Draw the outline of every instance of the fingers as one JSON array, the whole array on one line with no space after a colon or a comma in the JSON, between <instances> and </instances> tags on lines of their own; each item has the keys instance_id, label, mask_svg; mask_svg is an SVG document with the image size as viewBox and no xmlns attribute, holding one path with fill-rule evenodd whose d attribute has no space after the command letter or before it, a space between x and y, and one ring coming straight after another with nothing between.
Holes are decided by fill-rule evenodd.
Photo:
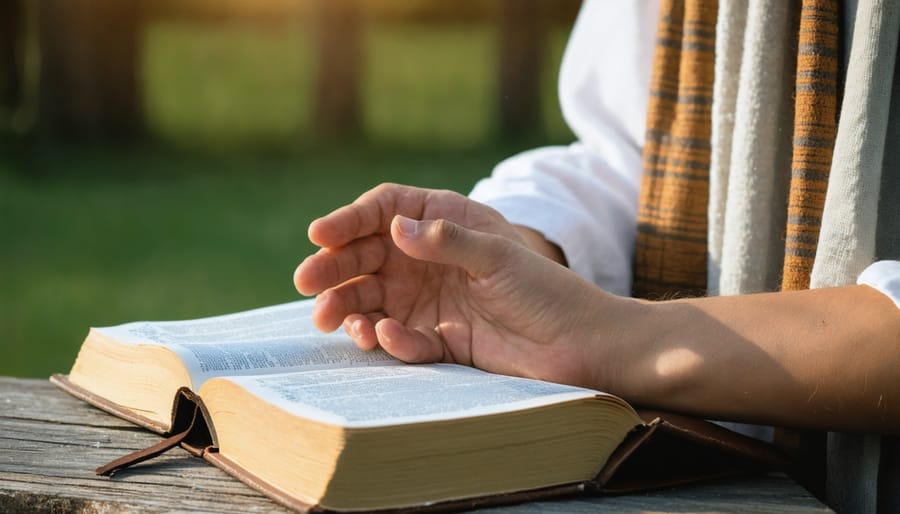
<instances>
[{"instance_id":1,"label":"fingers","mask_svg":"<svg viewBox=\"0 0 900 514\"><path fill-rule=\"evenodd\" d=\"M330 332L338 328L347 317L352 314L369 313L381 311L384 302L383 291L383 286L375 275L365 275L351 280L318 295L313 315L313 321L320 330Z\"/></svg>"},{"instance_id":2,"label":"fingers","mask_svg":"<svg viewBox=\"0 0 900 514\"><path fill-rule=\"evenodd\" d=\"M350 314L344 321L344 328L360 349L371 350L380 344L383 349L396 358L411 363L438 362L445 361L447 356L444 343L439 333L432 329L426 328L410 329L395 319L387 318L381 313L372 313L367 315L357 314Z\"/></svg>"},{"instance_id":3,"label":"fingers","mask_svg":"<svg viewBox=\"0 0 900 514\"><path fill-rule=\"evenodd\" d=\"M308 296L313 295L358 276L366 275L376 272L384 263L387 253L383 238L376 236L369 236L356 241L349 245L337 248L324 248L315 254L308 257L298 266L294 274L294 283L297 290L302 294Z\"/></svg>"},{"instance_id":4,"label":"fingers","mask_svg":"<svg viewBox=\"0 0 900 514\"><path fill-rule=\"evenodd\" d=\"M389 354L403 361L411 363L440 362L445 361L445 346L439 334L431 328L409 328L393 318L384 318L375 325L378 342Z\"/></svg>"},{"instance_id":5,"label":"fingers","mask_svg":"<svg viewBox=\"0 0 900 514\"><path fill-rule=\"evenodd\" d=\"M392 184L384 184L365 193L351 205L345 206L313 222L309 228L309 238L323 249L300 264L294 272L295 287L303 295L313 295L357 276L376 272L385 262L388 252L387 241L377 236L388 232L393 219L397 216L420 218L426 211L438 217L469 212L470 202L464 196L448 191L436 191Z\"/></svg>"},{"instance_id":6,"label":"fingers","mask_svg":"<svg viewBox=\"0 0 900 514\"><path fill-rule=\"evenodd\" d=\"M376 233L381 223L381 216L376 203L368 202L361 204L355 202L338 209L321 218L315 220L309 225L308 236L311 242L320 247L337 247L342 246L359 237Z\"/></svg>"},{"instance_id":7,"label":"fingers","mask_svg":"<svg viewBox=\"0 0 900 514\"><path fill-rule=\"evenodd\" d=\"M336 247L345 245L355 239L377 233L386 233L395 214L402 214L408 216L419 217L424 209L428 190L393 184L383 184L366 192L351 204L340 208L327 215L312 222L308 230L308 236L313 243L321 247Z\"/></svg>"},{"instance_id":8,"label":"fingers","mask_svg":"<svg viewBox=\"0 0 900 514\"><path fill-rule=\"evenodd\" d=\"M379 345L375 329L375 324L386 317L383 313L370 313L368 314L351 314L345 318L343 324L345 331L354 341L358 347L364 350L370 350Z\"/></svg>"},{"instance_id":9,"label":"fingers","mask_svg":"<svg viewBox=\"0 0 900 514\"><path fill-rule=\"evenodd\" d=\"M461 267L471 276L477 278L485 278L495 273L505 263L511 249L512 242L505 238L469 229L444 219L419 221L396 215L391 226L391 235L396 245L405 253L411 257L422 260Z\"/></svg>"}]
</instances>

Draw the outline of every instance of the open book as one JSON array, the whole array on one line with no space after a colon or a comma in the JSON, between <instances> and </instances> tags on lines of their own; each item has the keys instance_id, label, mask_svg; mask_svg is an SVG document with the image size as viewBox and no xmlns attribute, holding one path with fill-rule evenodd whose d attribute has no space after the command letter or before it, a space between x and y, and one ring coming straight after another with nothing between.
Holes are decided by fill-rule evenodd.
<instances>
[{"instance_id":1,"label":"open book","mask_svg":"<svg viewBox=\"0 0 900 514\"><path fill-rule=\"evenodd\" d=\"M653 413L640 415L624 401L612 395L576 387L499 375L450 364L406 365L380 350L361 351L344 335L320 333L311 322L312 301L301 301L224 316L176 322L138 322L112 327L91 329L68 376L56 375L51 380L65 390L109 412L163 434L179 434L169 439L291 508L343 511L469 507L584 491L618 492L655 487L768 467L780 460L771 447L703 421Z\"/></svg>"}]
</instances>

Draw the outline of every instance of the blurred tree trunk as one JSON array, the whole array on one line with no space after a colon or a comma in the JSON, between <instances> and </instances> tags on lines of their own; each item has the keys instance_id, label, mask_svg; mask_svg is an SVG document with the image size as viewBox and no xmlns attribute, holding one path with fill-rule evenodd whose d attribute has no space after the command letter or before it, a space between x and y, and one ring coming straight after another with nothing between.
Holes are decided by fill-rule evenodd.
<instances>
[{"instance_id":1,"label":"blurred tree trunk","mask_svg":"<svg viewBox=\"0 0 900 514\"><path fill-rule=\"evenodd\" d=\"M41 58L40 103L39 126L43 134L64 139L118 139L134 137L140 133L143 123L142 94L140 78L141 62L141 21L139 0L46 0L40 4L39 23Z\"/></svg>"},{"instance_id":2,"label":"blurred tree trunk","mask_svg":"<svg viewBox=\"0 0 900 514\"><path fill-rule=\"evenodd\" d=\"M314 119L314 129L319 137L326 140L348 139L358 135L361 127L361 97L360 93L362 66L362 24L359 0L319 0L317 8L316 40L317 62L317 77Z\"/></svg>"},{"instance_id":3,"label":"blurred tree trunk","mask_svg":"<svg viewBox=\"0 0 900 514\"><path fill-rule=\"evenodd\" d=\"M500 75L499 88L500 126L503 137L520 137L534 134L541 125L540 94L540 76L546 38L546 26L542 10L543 1L539 0L503 0L500 9Z\"/></svg>"},{"instance_id":4,"label":"blurred tree trunk","mask_svg":"<svg viewBox=\"0 0 900 514\"><path fill-rule=\"evenodd\" d=\"M25 19L24 12L24 7L21 0L0 0L0 112L9 112L15 110L20 104L22 97L22 68L24 43L23 39Z\"/></svg>"}]
</instances>

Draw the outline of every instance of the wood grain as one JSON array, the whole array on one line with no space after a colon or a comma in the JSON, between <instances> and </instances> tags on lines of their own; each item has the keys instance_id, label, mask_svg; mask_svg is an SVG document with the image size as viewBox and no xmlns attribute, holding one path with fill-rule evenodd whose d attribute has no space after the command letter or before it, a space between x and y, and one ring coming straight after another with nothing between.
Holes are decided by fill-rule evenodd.
<instances>
[{"instance_id":1,"label":"wood grain","mask_svg":"<svg viewBox=\"0 0 900 514\"><path fill-rule=\"evenodd\" d=\"M159 440L158 436L107 414L63 393L45 380L21 379L0 377L0 512L76 512L89 514L128 512L214 512L231 513L288 512L283 508L214 467L177 448L154 460L117 473L113 478L97 477L92 470L125 453L145 447ZM531 503L483 510L492 513L581 513L602 511L613 513L656 512L696 513L723 512L763 513L832 513L796 484L781 475L767 475L698 486L686 487L645 494L602 498L587 497Z\"/></svg>"}]
</instances>

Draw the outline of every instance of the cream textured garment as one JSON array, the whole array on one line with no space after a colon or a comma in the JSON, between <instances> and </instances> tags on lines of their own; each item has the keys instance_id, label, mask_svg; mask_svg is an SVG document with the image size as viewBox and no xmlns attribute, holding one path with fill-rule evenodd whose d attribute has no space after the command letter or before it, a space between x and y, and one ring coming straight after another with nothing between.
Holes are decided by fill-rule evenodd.
<instances>
[{"instance_id":1,"label":"cream textured garment","mask_svg":"<svg viewBox=\"0 0 900 514\"><path fill-rule=\"evenodd\" d=\"M783 235L787 211L787 192L790 176L794 77L799 3L780 0L721 0L717 28L715 86L713 103L708 238L708 287L710 295L733 295L779 289L784 252Z\"/></svg>"},{"instance_id":2,"label":"cream textured garment","mask_svg":"<svg viewBox=\"0 0 900 514\"><path fill-rule=\"evenodd\" d=\"M811 284L812 288L853 284L861 272L879 257L898 257L875 254L883 171L897 175L899 170L885 170L886 147L889 159L896 159L900 135L887 133L897 49L898 35L900 31L900 2L893 0L861 0L858 5L849 56L846 82L816 259L812 271ZM895 214L897 199L883 199L893 205ZM883 224L896 217L888 216Z\"/></svg>"}]
</instances>

